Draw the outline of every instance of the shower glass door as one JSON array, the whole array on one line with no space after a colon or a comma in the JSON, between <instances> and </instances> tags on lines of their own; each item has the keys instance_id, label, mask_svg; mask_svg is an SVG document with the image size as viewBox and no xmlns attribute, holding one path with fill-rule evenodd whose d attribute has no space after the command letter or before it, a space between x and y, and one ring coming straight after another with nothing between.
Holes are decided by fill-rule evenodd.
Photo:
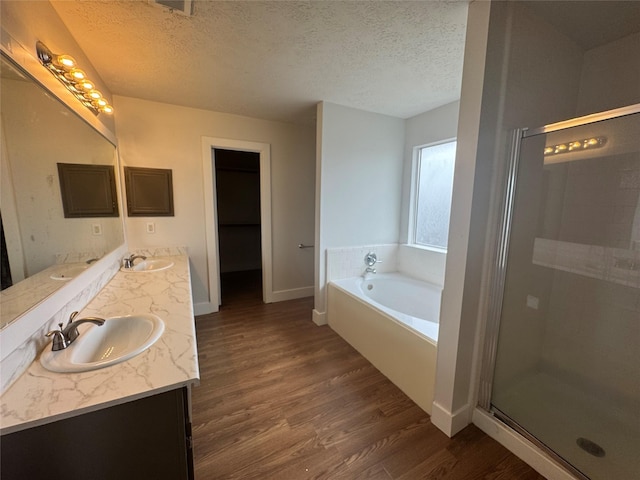
<instances>
[{"instance_id":1,"label":"shower glass door","mask_svg":"<svg viewBox=\"0 0 640 480\"><path fill-rule=\"evenodd\" d=\"M515 189L511 200L511 224L507 228L506 263L490 407L495 415L549 449L577 474L592 479L639 479L640 473L640 112L544 133L524 133L515 165Z\"/></svg>"}]
</instances>

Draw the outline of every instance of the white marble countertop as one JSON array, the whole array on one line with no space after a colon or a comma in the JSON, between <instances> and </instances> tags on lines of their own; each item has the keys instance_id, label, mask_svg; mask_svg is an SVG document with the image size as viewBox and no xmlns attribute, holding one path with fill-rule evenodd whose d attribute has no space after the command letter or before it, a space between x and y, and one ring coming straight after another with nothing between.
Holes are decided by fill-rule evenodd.
<instances>
[{"instance_id":1,"label":"white marble countertop","mask_svg":"<svg viewBox=\"0 0 640 480\"><path fill-rule=\"evenodd\" d=\"M146 351L129 360L106 368L80 373L53 373L42 367L38 357L27 370L0 398L0 433L5 434L93 411L197 383L199 379L199 373L188 259L186 255L166 257L175 263L170 269L153 272L118 272L113 278L77 317L96 316L104 318L131 314L152 313L160 317L165 323L165 329L160 339ZM90 327L86 324L79 327L79 331Z\"/></svg>"},{"instance_id":2,"label":"white marble countertop","mask_svg":"<svg viewBox=\"0 0 640 480\"><path fill-rule=\"evenodd\" d=\"M56 264L33 275L0 292L0 305L2 312L2 325L8 324L20 315L31 308L43 299L55 292L61 287L65 285L66 281L51 278L52 274L60 272L65 268L69 268L74 266L87 267L87 264L61 265Z\"/></svg>"}]
</instances>

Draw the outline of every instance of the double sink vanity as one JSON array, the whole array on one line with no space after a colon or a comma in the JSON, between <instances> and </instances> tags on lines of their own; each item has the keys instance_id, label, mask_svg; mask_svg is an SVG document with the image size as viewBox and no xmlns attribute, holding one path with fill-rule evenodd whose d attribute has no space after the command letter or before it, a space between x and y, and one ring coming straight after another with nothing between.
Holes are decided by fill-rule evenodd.
<instances>
[{"instance_id":1,"label":"double sink vanity","mask_svg":"<svg viewBox=\"0 0 640 480\"><path fill-rule=\"evenodd\" d=\"M78 312L73 312L66 326L61 322L59 329L48 332L46 337L53 337L51 348L41 354L40 363L46 369L53 372L68 373L89 371L114 365L134 357L151 347L160 337L164 331L165 325L161 318L151 313L123 315L106 319L98 317L91 317L76 319ZM143 261L135 265L129 258L124 260L128 263L121 270L128 273L155 272L171 268L175 263L169 259L156 259L148 260L143 256ZM88 329L80 338L79 326L88 323L100 327Z\"/></svg>"},{"instance_id":2,"label":"double sink vanity","mask_svg":"<svg viewBox=\"0 0 640 480\"><path fill-rule=\"evenodd\" d=\"M167 257L138 260L129 268L122 268L73 320L80 335L65 348L53 351L51 341L0 398L1 466L3 478L118 478L193 479L189 406L190 389L199 379L188 257L182 254ZM69 330L64 323L59 330Z\"/></svg>"}]
</instances>

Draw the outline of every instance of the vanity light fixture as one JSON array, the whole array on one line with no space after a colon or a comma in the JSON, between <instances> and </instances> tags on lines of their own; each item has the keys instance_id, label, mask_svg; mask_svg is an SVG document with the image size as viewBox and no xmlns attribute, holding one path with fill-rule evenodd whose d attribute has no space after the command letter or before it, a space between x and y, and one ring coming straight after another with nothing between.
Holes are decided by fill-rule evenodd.
<instances>
[{"instance_id":1,"label":"vanity light fixture","mask_svg":"<svg viewBox=\"0 0 640 480\"><path fill-rule=\"evenodd\" d=\"M543 155L548 156L571 152L581 151L590 149L599 148L605 145L607 141L607 137L602 136L598 137L593 137L580 140L576 140L549 146L545 146Z\"/></svg>"},{"instance_id":2,"label":"vanity light fixture","mask_svg":"<svg viewBox=\"0 0 640 480\"><path fill-rule=\"evenodd\" d=\"M58 55L51 52L42 42L38 41L36 45L37 54L40 61L81 103L95 114L103 113L108 114L113 113L113 109L99 91L95 90L95 86L93 82L88 79L84 71L78 68L75 59L68 55Z\"/></svg>"}]
</instances>

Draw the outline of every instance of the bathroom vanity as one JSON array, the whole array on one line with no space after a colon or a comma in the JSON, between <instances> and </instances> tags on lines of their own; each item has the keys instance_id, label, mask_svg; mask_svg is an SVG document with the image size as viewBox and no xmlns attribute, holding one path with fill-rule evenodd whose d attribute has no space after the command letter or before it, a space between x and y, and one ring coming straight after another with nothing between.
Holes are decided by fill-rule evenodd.
<instances>
[{"instance_id":1,"label":"bathroom vanity","mask_svg":"<svg viewBox=\"0 0 640 480\"><path fill-rule=\"evenodd\" d=\"M3 264L0 329L0 474L3 480L73 479L193 479L190 439L190 388L199 382L199 375L188 258L183 248L169 248L135 253L153 258L142 268L119 271L121 260L129 248L124 235L122 192L118 191L119 166L113 118L91 111L44 66L36 38L50 38L53 45L70 47L64 56L81 54L81 50L48 1L33 7L29 2L2 2L0 61L2 96L2 188ZM101 325L78 322L79 337L66 348L52 352L45 334L67 320L74 310L81 310L76 318L97 317L107 320ZM134 343L144 337L145 320L159 318L152 343ZM63 348L76 333L70 327L53 335ZM96 185L81 178L98 173ZM89 63L82 68L91 75L95 72ZM90 202L102 197L98 211ZM84 190L80 196L74 187L79 184ZM95 191L108 195L83 195ZM50 352L42 364L43 352Z\"/></svg>"},{"instance_id":2,"label":"bathroom vanity","mask_svg":"<svg viewBox=\"0 0 640 480\"><path fill-rule=\"evenodd\" d=\"M191 436L187 405L189 392L185 387L149 397L17 432L2 437L0 467L3 479L49 479L142 479L147 478L173 480L193 479L193 459L191 449Z\"/></svg>"},{"instance_id":3,"label":"bathroom vanity","mask_svg":"<svg viewBox=\"0 0 640 480\"><path fill-rule=\"evenodd\" d=\"M190 388L199 381L194 319L192 306L188 258L185 254L167 257L173 264L170 268L154 271L118 271L112 279L80 313L77 318L93 316L107 318L146 314L157 315L164 323L164 331L158 340L146 350L130 359L107 367L82 372L58 373L45 369L40 362L40 355L0 398L0 469L3 479L116 479L121 480L147 478L176 480L193 478L190 423ZM84 324L79 326L80 335L79 342L88 329L102 327Z\"/></svg>"}]
</instances>

